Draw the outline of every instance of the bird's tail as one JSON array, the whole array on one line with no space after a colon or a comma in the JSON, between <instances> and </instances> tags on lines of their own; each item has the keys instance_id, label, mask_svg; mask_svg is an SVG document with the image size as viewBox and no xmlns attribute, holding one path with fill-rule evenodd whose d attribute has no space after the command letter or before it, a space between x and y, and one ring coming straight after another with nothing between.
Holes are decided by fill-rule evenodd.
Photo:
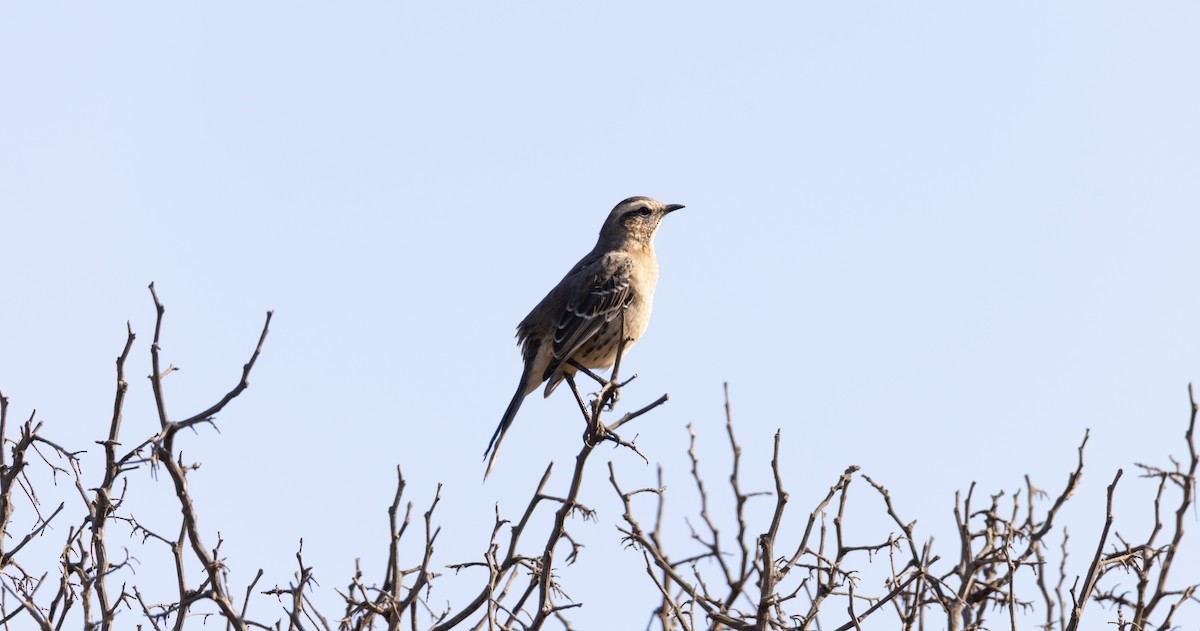
<instances>
[{"instance_id":1,"label":"bird's tail","mask_svg":"<svg viewBox=\"0 0 1200 631\"><path fill-rule=\"evenodd\" d=\"M516 391L493 435L484 454L488 464L484 475L485 481L494 466L506 432L511 425L527 393L526 382L529 370L527 366Z\"/></svg>"}]
</instances>

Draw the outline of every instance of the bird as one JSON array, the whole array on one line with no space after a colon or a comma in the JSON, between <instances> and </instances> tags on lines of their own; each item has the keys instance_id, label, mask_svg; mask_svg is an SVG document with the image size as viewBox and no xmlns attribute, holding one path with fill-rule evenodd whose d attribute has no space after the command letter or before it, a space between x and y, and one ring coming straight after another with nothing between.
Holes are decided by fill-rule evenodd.
<instances>
[{"instance_id":1,"label":"bird","mask_svg":"<svg viewBox=\"0 0 1200 631\"><path fill-rule=\"evenodd\" d=\"M679 204L664 204L648 197L637 196L624 199L613 208L601 227L595 247L574 265L518 325L516 337L521 348L524 366L517 388L484 452L484 458L488 460L485 479L494 467L501 444L524 399L545 381L544 397L549 397L563 379L571 380L576 372L575 363L589 369L607 370L616 360L622 328L626 339L624 350L628 350L646 330L659 273L653 241L661 220L667 215L685 207Z\"/></svg>"}]
</instances>

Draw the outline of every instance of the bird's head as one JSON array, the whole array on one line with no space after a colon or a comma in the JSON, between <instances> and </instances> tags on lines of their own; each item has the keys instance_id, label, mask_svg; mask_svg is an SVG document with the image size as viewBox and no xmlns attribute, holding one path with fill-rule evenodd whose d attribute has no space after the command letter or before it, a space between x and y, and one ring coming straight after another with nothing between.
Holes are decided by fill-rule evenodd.
<instances>
[{"instance_id":1,"label":"bird's head","mask_svg":"<svg viewBox=\"0 0 1200 631\"><path fill-rule=\"evenodd\" d=\"M677 204L664 204L648 197L636 196L624 200L615 206L601 229L600 241L617 243L628 242L650 245L661 219L668 214L685 206Z\"/></svg>"}]
</instances>

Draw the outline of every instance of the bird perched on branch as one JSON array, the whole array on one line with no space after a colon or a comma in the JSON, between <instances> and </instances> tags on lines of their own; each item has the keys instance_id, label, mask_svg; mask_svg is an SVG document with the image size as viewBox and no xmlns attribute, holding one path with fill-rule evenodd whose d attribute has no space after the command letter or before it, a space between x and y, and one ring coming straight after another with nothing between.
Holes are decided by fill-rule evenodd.
<instances>
[{"instance_id":1,"label":"bird perched on branch","mask_svg":"<svg viewBox=\"0 0 1200 631\"><path fill-rule=\"evenodd\" d=\"M676 204L667 205L646 197L631 197L616 205L603 224L595 248L583 257L517 326L517 337L522 349L524 368L516 391L490 441L484 456L489 457L485 478L494 466L500 446L524 398L546 381L544 396L548 397L564 378L572 382L578 366L589 369L608 369L616 360L623 329L627 351L647 328L658 275L658 266L652 240L662 218L684 206Z\"/></svg>"}]
</instances>

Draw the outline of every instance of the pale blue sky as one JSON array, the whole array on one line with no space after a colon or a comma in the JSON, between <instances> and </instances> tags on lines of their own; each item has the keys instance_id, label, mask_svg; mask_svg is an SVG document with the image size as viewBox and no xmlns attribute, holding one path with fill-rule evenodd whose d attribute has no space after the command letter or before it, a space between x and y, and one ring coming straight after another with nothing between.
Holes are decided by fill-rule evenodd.
<instances>
[{"instance_id":1,"label":"pale blue sky","mask_svg":"<svg viewBox=\"0 0 1200 631\"><path fill-rule=\"evenodd\" d=\"M641 378L624 393L624 410L670 392L671 402L637 427L643 451L667 467L679 530L693 494L685 482L686 423L696 424L714 485L725 476L720 383L730 381L749 483L767 484L770 436L782 426L793 527L851 462L890 487L902 513L950 546L953 493L976 479L984 491L1019 488L1024 472L1051 489L1062 485L1085 427L1092 429L1084 487L1068 512L1077 561L1092 554L1105 488L1117 467L1183 454L1187 382L1200 379L1200 252L1200 4L1090 2L893 2L564 6L557 4L244 3L0 4L0 386L19 418L36 406L49 434L80 449L105 432L126 318L139 334L124 436L140 439L156 426L146 375L153 313L146 285L154 280L167 307L164 359L184 368L168 379L168 408L178 417L198 411L235 383L268 308L277 315L250 390L219 418L220 430L181 440L186 455L204 463L191 482L208 533L221 531L236 585L264 566L270 583L287 581L299 537L326 590L345 583L358 556L379 575L397 463L419 508L444 481L438 564L477 559L497 501L508 516L522 508L547 461L570 462L582 427L567 392L524 404L492 479L481 485L481 454L520 374L514 325L591 245L609 208L631 194L688 205L659 231L660 283L653 322L626 365ZM600 521L573 526L588 548L564 578L585 607L572 613L583 628L642 628L652 607L651 584L616 578L641 566L641 556L619 547L616 504L598 461L583 492ZM138 515L170 525L176 517L166 485L135 472ZM1127 475L1119 492L1139 499L1115 525L1128 538L1144 536L1149 484ZM629 486L651 484L654 471L624 453L610 452ZM888 532L864 487L858 490L866 532ZM598 607L597 588L632 599L627 610ZM1200 566L1200 542L1191 540L1180 565ZM434 594L456 602L467 579Z\"/></svg>"}]
</instances>

